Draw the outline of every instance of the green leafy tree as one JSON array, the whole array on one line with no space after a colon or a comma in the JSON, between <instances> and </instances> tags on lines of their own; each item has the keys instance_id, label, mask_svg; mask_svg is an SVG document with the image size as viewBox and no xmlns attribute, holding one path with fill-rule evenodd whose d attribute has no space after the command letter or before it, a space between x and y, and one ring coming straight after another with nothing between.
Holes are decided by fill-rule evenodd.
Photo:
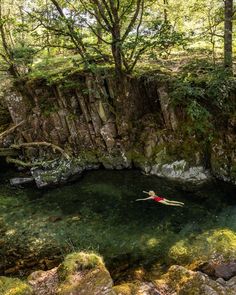
<instances>
[{"instance_id":1,"label":"green leafy tree","mask_svg":"<svg viewBox=\"0 0 236 295\"><path fill-rule=\"evenodd\" d=\"M224 1L225 5L225 12L224 31L224 63L225 67L230 68L232 68L232 29L233 5L233 0L226 0Z\"/></svg>"},{"instance_id":2,"label":"green leafy tree","mask_svg":"<svg viewBox=\"0 0 236 295\"><path fill-rule=\"evenodd\" d=\"M12 76L17 77L28 72L33 60L34 55L36 51L30 44L32 38L29 32L31 28L30 25L26 21L25 15L23 11L25 2L22 0L14 1L4 0L0 0L0 55L5 68Z\"/></svg>"}]
</instances>

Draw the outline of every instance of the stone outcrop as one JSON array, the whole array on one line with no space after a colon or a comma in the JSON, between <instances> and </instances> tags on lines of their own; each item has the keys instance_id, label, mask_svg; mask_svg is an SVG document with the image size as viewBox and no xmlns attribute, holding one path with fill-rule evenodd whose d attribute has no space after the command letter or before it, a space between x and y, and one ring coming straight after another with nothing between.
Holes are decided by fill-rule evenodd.
<instances>
[{"instance_id":1,"label":"stone outcrop","mask_svg":"<svg viewBox=\"0 0 236 295\"><path fill-rule=\"evenodd\" d=\"M232 278L227 282L222 279L217 281L210 279L207 275L200 272L199 271L195 272L187 269L182 266L173 265L175 266L171 266L167 274L163 276L160 280L154 281L158 285L162 285L168 290L165 294L172 295L231 295L236 294L236 277Z\"/></svg>"},{"instance_id":2,"label":"stone outcrop","mask_svg":"<svg viewBox=\"0 0 236 295\"><path fill-rule=\"evenodd\" d=\"M231 183L236 184L236 136L234 133L231 135L226 137L225 141L224 141L220 139L218 141L213 143L211 157L211 165L213 174L218 178Z\"/></svg>"},{"instance_id":3,"label":"stone outcrop","mask_svg":"<svg viewBox=\"0 0 236 295\"><path fill-rule=\"evenodd\" d=\"M85 169L82 163L80 163L77 161L63 159L59 159L49 163L45 162L40 168L36 167L37 168L31 168L31 174L38 188L43 188L43 187L51 185L51 186L67 182L71 177L75 175L79 176L84 170Z\"/></svg>"},{"instance_id":4,"label":"stone outcrop","mask_svg":"<svg viewBox=\"0 0 236 295\"><path fill-rule=\"evenodd\" d=\"M105 267L101 258L97 255L80 252L81 253L73 253L67 256L62 264L55 268L48 271L38 271L31 274L28 279L28 283L31 287L35 295L106 295L116 295L112 288L113 283L109 273Z\"/></svg>"},{"instance_id":5,"label":"stone outcrop","mask_svg":"<svg viewBox=\"0 0 236 295\"><path fill-rule=\"evenodd\" d=\"M161 276L157 274L150 274L151 282L140 277L132 281L120 283L119 285L113 286L113 282L109 273L100 257L92 253L76 252L69 254L59 266L47 271L35 271L28 277L27 282L12 278L0 277L0 289L1 295L6 295L10 294L15 295L201 295L232 295L236 294L236 289L235 262L232 261L227 264L218 264L214 271L219 277L214 279L202 272L189 270L183 266L175 265L171 266L166 274ZM225 277L228 268L232 269L230 275Z\"/></svg>"},{"instance_id":6,"label":"stone outcrop","mask_svg":"<svg viewBox=\"0 0 236 295\"><path fill-rule=\"evenodd\" d=\"M200 270L210 276L218 279L219 278L226 280L228 280L235 276L236 276L236 261L222 261L217 261L211 260L213 261L207 261L209 262L203 264L200 268Z\"/></svg>"},{"instance_id":7,"label":"stone outcrop","mask_svg":"<svg viewBox=\"0 0 236 295\"><path fill-rule=\"evenodd\" d=\"M112 289L114 290L116 295L161 295L166 294L161 291L159 287L151 282L143 282L135 281L137 282L125 283L116 286Z\"/></svg>"},{"instance_id":8,"label":"stone outcrop","mask_svg":"<svg viewBox=\"0 0 236 295\"><path fill-rule=\"evenodd\" d=\"M4 99L14 124L25 122L7 136L2 143L2 147L7 148L24 143L35 143L40 142L49 143L48 147L37 146L25 147L21 146L17 151L19 154L17 159L37 167L31 170L36 182L39 187L64 182L73 175L79 174L84 170L102 166L107 169L140 168L146 173L181 181L188 181L196 184L208 181L212 174L216 177L232 183L236 184L235 123L233 117L229 122L229 127L227 134L219 133L218 139L210 143L203 138L199 140L196 134L192 136L180 133L181 124L186 124L186 116L173 107L169 93L169 77L142 77L138 78L124 77L122 84L110 73L90 73L82 72L73 75L64 80L49 85L45 79L26 80L22 81L15 88L11 87L6 91ZM50 149L50 144L61 148L78 164L62 163L64 159L58 150ZM45 168L43 164L38 166L38 162L49 162L56 159L58 166ZM10 156L9 162L14 162Z\"/></svg>"},{"instance_id":9,"label":"stone outcrop","mask_svg":"<svg viewBox=\"0 0 236 295\"><path fill-rule=\"evenodd\" d=\"M181 160L168 164L156 164L151 167L150 174L168 178L176 180L185 181L189 181L194 183L198 183L198 184L209 180L210 178L210 172L203 168L205 167L199 166L191 167L185 160Z\"/></svg>"}]
</instances>

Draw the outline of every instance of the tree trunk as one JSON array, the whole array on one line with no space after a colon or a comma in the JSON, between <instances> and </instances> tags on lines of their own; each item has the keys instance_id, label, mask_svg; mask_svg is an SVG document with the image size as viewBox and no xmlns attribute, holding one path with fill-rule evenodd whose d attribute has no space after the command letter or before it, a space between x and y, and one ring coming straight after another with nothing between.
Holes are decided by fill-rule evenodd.
<instances>
[{"instance_id":1,"label":"tree trunk","mask_svg":"<svg viewBox=\"0 0 236 295\"><path fill-rule=\"evenodd\" d=\"M112 45L112 52L115 64L115 69L118 76L120 76L120 75L122 71L122 60L121 53L120 51L118 42L114 42Z\"/></svg>"},{"instance_id":2,"label":"tree trunk","mask_svg":"<svg viewBox=\"0 0 236 295\"><path fill-rule=\"evenodd\" d=\"M115 65L116 74L120 77L121 75L122 77L122 56L121 41L120 32L120 28L118 23L116 23L113 28L112 37L112 54L114 59Z\"/></svg>"},{"instance_id":3,"label":"tree trunk","mask_svg":"<svg viewBox=\"0 0 236 295\"><path fill-rule=\"evenodd\" d=\"M225 68L232 68L232 24L233 6L233 0L225 0L225 13L224 32L224 64Z\"/></svg>"},{"instance_id":4,"label":"tree trunk","mask_svg":"<svg viewBox=\"0 0 236 295\"><path fill-rule=\"evenodd\" d=\"M168 21L168 15L167 8L166 8L168 4L168 0L163 0L164 4L164 22L167 23Z\"/></svg>"}]
</instances>

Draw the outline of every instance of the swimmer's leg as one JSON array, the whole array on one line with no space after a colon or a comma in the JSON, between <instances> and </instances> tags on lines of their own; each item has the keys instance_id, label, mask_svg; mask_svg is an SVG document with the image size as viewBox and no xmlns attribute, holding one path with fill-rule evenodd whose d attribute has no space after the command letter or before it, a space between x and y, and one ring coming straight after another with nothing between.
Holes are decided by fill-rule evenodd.
<instances>
[{"instance_id":1,"label":"swimmer's leg","mask_svg":"<svg viewBox=\"0 0 236 295\"><path fill-rule=\"evenodd\" d=\"M184 203L182 202L169 200L165 199L166 202L174 204L179 204L184 205Z\"/></svg>"},{"instance_id":2,"label":"swimmer's leg","mask_svg":"<svg viewBox=\"0 0 236 295\"><path fill-rule=\"evenodd\" d=\"M164 201L160 201L160 203L171 206L176 206L183 207L184 205L185 204L174 203L163 200Z\"/></svg>"}]
</instances>

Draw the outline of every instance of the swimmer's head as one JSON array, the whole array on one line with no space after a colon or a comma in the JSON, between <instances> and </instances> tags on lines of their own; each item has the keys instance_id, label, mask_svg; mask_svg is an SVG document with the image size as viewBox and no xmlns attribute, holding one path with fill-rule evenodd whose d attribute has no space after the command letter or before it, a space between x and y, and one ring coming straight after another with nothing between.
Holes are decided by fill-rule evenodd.
<instances>
[{"instance_id":1,"label":"swimmer's head","mask_svg":"<svg viewBox=\"0 0 236 295\"><path fill-rule=\"evenodd\" d=\"M150 196L154 196L155 194L155 192L153 191L149 191L148 193Z\"/></svg>"}]
</instances>

